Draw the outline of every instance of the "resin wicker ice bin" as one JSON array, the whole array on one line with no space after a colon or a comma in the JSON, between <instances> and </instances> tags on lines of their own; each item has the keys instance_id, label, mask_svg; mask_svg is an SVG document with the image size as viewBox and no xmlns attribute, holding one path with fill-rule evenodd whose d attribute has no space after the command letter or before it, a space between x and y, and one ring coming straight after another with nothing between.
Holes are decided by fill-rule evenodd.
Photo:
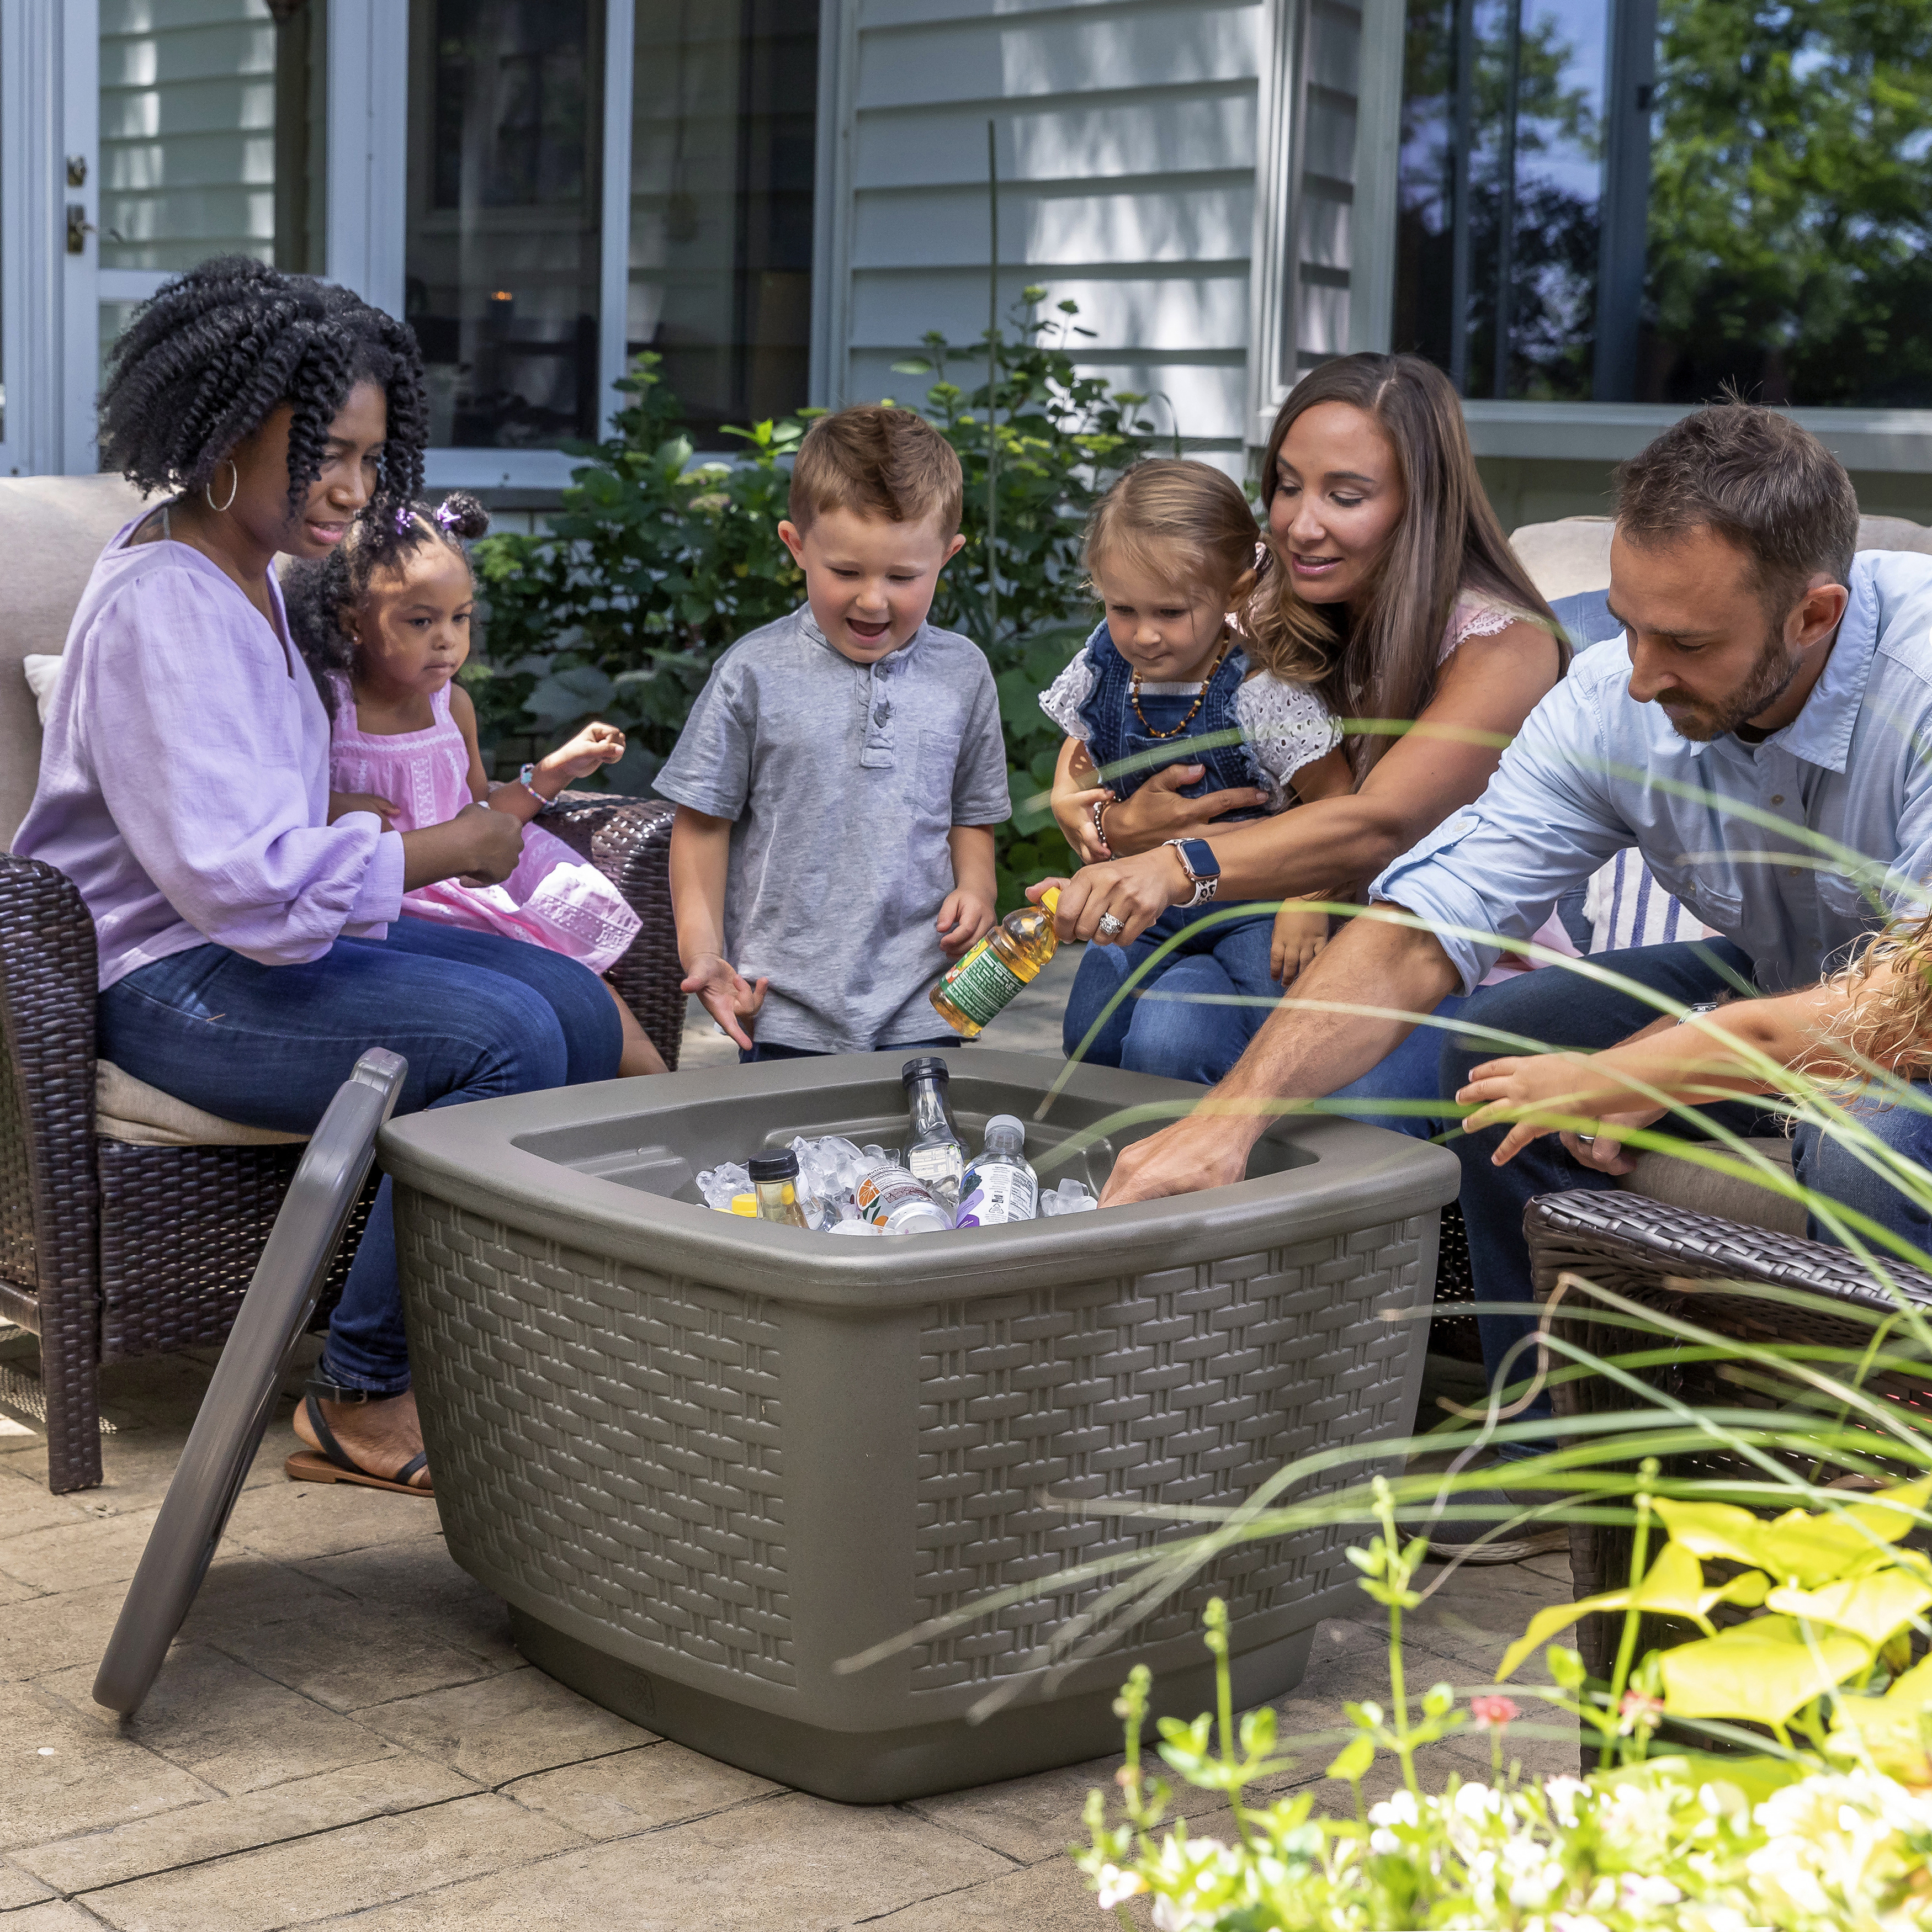
<instances>
[{"instance_id":1,"label":"resin wicker ice bin","mask_svg":"<svg viewBox=\"0 0 1932 1932\"><path fill-rule=\"evenodd\" d=\"M829 1797L883 1802L1080 1760L1118 1748L1112 1700L1133 1662L1153 1667L1159 1708L1193 1714L1212 1702L1198 1614L1210 1594L1230 1602L1238 1696L1252 1703L1293 1688L1318 1618L1359 1606L1340 1532L1312 1531L1230 1552L1106 1652L1046 1683L1031 1653L1097 1586L1050 1593L1060 1568L1176 1532L1174 1524L1070 1510L1046 1499L1226 1506L1298 1456L1407 1434L1419 1396L1426 1322L1382 1318L1430 1300L1440 1207L1456 1192L1455 1160L1429 1144L1344 1120L1302 1116L1270 1130L1242 1184L1174 1199L998 1228L860 1241L743 1220L703 1205L694 1172L806 1132L896 1144L904 1130L900 1052L769 1064L566 1089L416 1114L386 1129L416 1386L448 1546L458 1563L509 1603L516 1644L532 1663L603 1706L710 1755ZM1052 1146L1136 1105L1197 1099L1183 1084L1094 1068L1078 1071L1028 1144L1043 1177L1104 1180L1118 1146L1162 1124L1138 1120L1055 1166ZM1058 1064L972 1046L949 1054L953 1108L973 1147L992 1112L1033 1116ZM1039 1580L1049 1592L851 1673L837 1661L1004 1586ZM1022 1694L976 1725L969 1708L1018 1676Z\"/></svg>"}]
</instances>

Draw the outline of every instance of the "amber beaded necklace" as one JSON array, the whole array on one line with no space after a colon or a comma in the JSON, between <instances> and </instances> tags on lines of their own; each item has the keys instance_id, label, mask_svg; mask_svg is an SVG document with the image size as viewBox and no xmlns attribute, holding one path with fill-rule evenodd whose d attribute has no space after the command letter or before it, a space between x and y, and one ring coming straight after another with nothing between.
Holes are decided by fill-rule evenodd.
<instances>
[{"instance_id":1,"label":"amber beaded necklace","mask_svg":"<svg viewBox=\"0 0 1932 1932\"><path fill-rule=\"evenodd\" d=\"M1178 736L1187 729L1201 710L1210 685L1227 653L1232 636L1224 632L1220 650L1202 683L1192 706L1177 725L1165 731L1150 726L1138 702L1143 676L1137 668L1132 672L1129 693L1130 704L1143 728L1154 740L1166 740Z\"/></svg>"}]
</instances>

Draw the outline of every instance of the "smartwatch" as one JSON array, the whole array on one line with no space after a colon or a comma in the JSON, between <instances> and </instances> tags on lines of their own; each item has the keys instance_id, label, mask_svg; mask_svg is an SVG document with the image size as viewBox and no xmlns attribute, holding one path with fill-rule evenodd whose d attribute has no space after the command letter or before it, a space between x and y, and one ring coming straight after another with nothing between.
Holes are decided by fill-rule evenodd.
<instances>
[{"instance_id":1,"label":"smartwatch","mask_svg":"<svg viewBox=\"0 0 1932 1932\"><path fill-rule=\"evenodd\" d=\"M1222 870L1209 843L1202 838L1171 839L1163 842L1175 850L1193 889L1191 898L1180 903L1187 907L1198 906L1214 899L1218 890Z\"/></svg>"}]
</instances>

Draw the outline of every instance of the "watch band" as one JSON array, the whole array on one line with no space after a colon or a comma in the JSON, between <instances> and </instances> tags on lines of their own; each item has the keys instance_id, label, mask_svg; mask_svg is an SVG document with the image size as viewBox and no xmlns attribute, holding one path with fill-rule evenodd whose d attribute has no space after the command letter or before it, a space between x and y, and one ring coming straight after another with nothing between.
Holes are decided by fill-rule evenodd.
<instances>
[{"instance_id":1,"label":"watch band","mask_svg":"<svg viewBox=\"0 0 1932 1932\"><path fill-rule=\"evenodd\" d=\"M1220 878L1220 866L1208 843L1203 839L1174 839L1163 842L1174 850L1193 889L1192 896L1183 904L1189 908L1213 900L1218 891Z\"/></svg>"}]
</instances>

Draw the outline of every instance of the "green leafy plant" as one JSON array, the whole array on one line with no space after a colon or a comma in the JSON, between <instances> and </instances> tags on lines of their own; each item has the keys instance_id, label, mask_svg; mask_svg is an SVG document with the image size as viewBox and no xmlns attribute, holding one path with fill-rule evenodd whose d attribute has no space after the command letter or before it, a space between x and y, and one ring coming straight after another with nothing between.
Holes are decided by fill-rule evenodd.
<instances>
[{"instance_id":1,"label":"green leafy plant","mask_svg":"<svg viewBox=\"0 0 1932 1932\"><path fill-rule=\"evenodd\" d=\"M796 608L803 579L777 536L789 488L789 465L812 412L726 431L740 446L730 461L695 452L682 410L646 352L617 387L630 399L605 442L578 448L584 460L544 533L488 537L475 548L485 611L484 650L464 670L485 747L558 742L594 714L626 729L632 749L606 780L616 790L646 790L718 656L738 638ZM1152 444L1148 399L1078 371L1071 302L1044 318L1035 313L1044 291L1028 289L1006 328L966 352L928 334L926 358L894 365L898 373L934 376L920 407L959 454L965 480L962 551L941 576L932 621L973 637L986 652L998 685L1016 816L997 836L1000 906L1019 904L1027 883L1071 867L1071 854L1044 806L1024 806L1049 786L1060 737L1037 700L1084 640L1094 616L1078 560L1085 517L1109 481ZM953 380L951 368L963 356L985 373L976 388ZM995 454L994 502L986 490L989 452Z\"/></svg>"},{"instance_id":2,"label":"green leafy plant","mask_svg":"<svg viewBox=\"0 0 1932 1932\"><path fill-rule=\"evenodd\" d=\"M1137 1667L1114 1708L1126 1726L1118 1820L1102 1790L1090 1792L1084 1815L1090 1842L1074 1852L1104 1908L1130 1928L1129 1901L1149 1899L1156 1932L1360 1932L1360 1928L1468 1928L1492 1932L1728 1932L1752 1926L1806 1932L1850 1927L1891 1932L1932 1924L1932 1776L1922 1738L1932 1716L1932 1664L1901 1675L1882 1699L1842 1699L1885 1709L1883 1724L1855 1721L1837 1741L1849 1768L1814 1754L1738 1760L1646 1754L1651 1708L1670 1709L1679 1685L1695 1688L1686 1703L1756 1717L1692 1644L1662 1654L1664 1696L1585 1692L1581 1658L1552 1644L1550 1702L1594 1722L1605 1706L1623 1760L1583 1778L1528 1780L1504 1760L1504 1735L1522 1714L1508 1698L1432 1685L1414 1713L1402 1672L1402 1614L1422 1600L1412 1586L1422 1546L1398 1532L1394 1490L1379 1479L1372 1490L1382 1533L1351 1556L1388 1619L1390 1704L1351 1703L1354 1735L1326 1771L1352 1790L1353 1817L1318 1816L1312 1790L1256 1803L1250 1788L1293 1768L1268 1706L1233 1717L1226 1606L1208 1605L1205 1642L1216 1662L1216 1714L1158 1720L1158 1756L1186 1783L1226 1799L1232 1837L1191 1836L1184 1819L1166 1824L1173 1788L1147 1775L1140 1749L1153 1679ZM1714 1519L1711 1504L1685 1504L1672 1513L1673 1537L1647 1574L1640 1543L1629 1590L1542 1613L1504 1659L1502 1676L1563 1621L1596 1608L1704 1612L1666 1557L1670 1549L1770 1557L1773 1570L1812 1579L1810 1616L1823 1600L1843 1621L1820 1626L1830 1637L1855 1622L1868 1672L1906 1624L1893 1615L1910 1596L1873 1583L1900 1568L1897 1540L1921 1510L1930 1481L1852 1507L1847 1521L1793 1512L1769 1525L1742 1510ZM1440 1794L1424 1794L1417 1778L1416 1750L1473 1722L1492 1738L1491 1782L1449 1776ZM1402 1785L1371 1806L1363 1784L1384 1752L1399 1760ZM1870 1742L1910 1732L1912 1747L1881 1763Z\"/></svg>"}]
</instances>

